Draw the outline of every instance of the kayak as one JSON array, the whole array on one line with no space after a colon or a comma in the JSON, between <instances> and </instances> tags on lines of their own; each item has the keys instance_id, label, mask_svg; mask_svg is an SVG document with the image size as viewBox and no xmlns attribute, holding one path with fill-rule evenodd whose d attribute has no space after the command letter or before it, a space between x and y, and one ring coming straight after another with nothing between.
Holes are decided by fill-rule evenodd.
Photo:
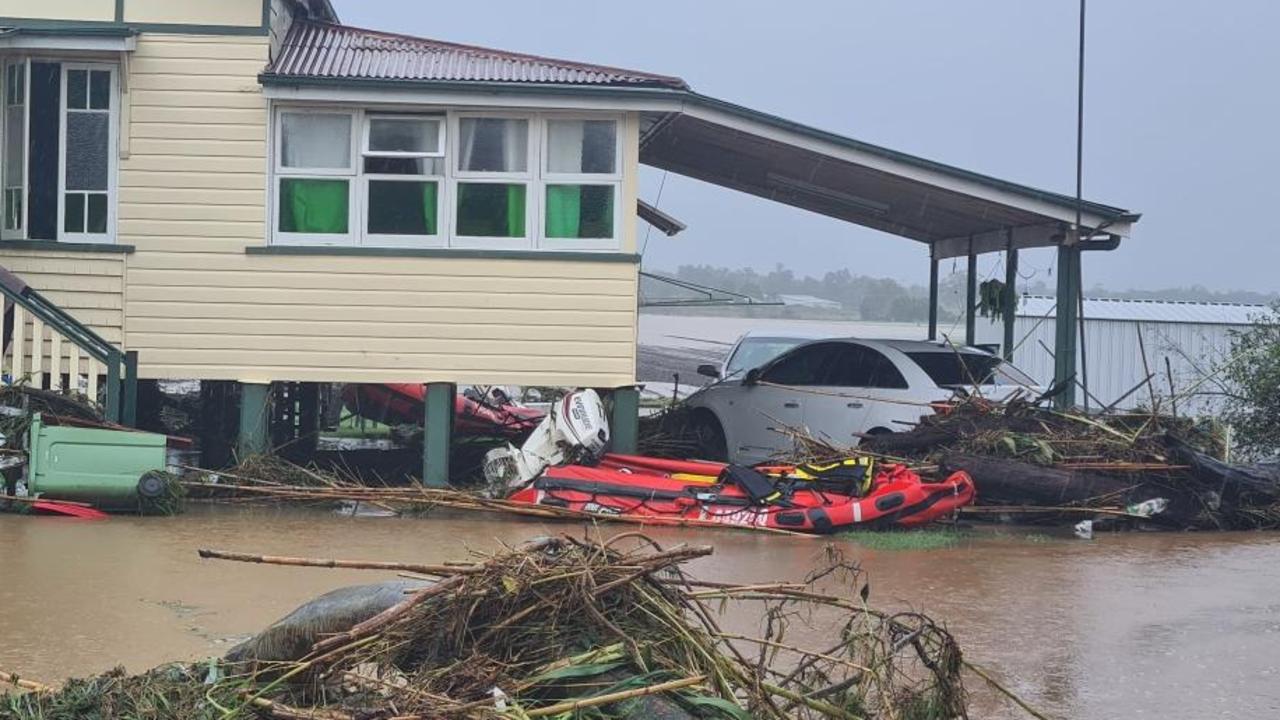
<instances>
[{"instance_id":1,"label":"kayak","mask_svg":"<svg viewBox=\"0 0 1280 720\"><path fill-rule=\"evenodd\" d=\"M422 424L425 414L425 386L420 384L349 384L342 391L343 402L351 412L371 420L391 425L406 424ZM455 396L455 433L464 436L494 435L511 438L530 431L543 419L544 413L538 410L515 405L489 405L460 394Z\"/></svg>"},{"instance_id":2,"label":"kayak","mask_svg":"<svg viewBox=\"0 0 1280 720\"><path fill-rule=\"evenodd\" d=\"M631 516L653 524L680 524L687 521L824 534L858 528L916 527L936 521L973 502L975 495L973 481L965 472L957 472L940 482L926 482L904 465L886 465L876 472L870 483L848 476L843 489L830 480L797 479L786 473L804 466L779 466L755 469L700 461L676 461L630 456L607 455L599 466L568 465L549 468L532 483L509 496L509 501L564 508L604 516Z\"/></svg>"},{"instance_id":3,"label":"kayak","mask_svg":"<svg viewBox=\"0 0 1280 720\"><path fill-rule=\"evenodd\" d=\"M87 519L105 519L110 516L97 509L81 504L42 500L37 500L30 504L34 513L57 515Z\"/></svg>"}]
</instances>

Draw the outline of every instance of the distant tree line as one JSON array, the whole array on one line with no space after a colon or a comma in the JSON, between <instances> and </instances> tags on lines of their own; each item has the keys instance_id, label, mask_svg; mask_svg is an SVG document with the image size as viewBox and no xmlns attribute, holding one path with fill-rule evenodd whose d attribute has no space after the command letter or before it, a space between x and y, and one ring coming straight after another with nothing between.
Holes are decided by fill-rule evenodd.
<instances>
[{"instance_id":1,"label":"distant tree line","mask_svg":"<svg viewBox=\"0 0 1280 720\"><path fill-rule=\"evenodd\" d=\"M751 268L732 268L707 265L681 265L675 272L659 271L654 272L686 282L741 294L761 301L777 301L781 295L809 295L840 303L840 310L794 306L749 308L697 309L700 313L721 312L762 317L801 317L849 319L870 321L923 322L928 319L928 290L924 285L905 285L889 278L856 275L847 269L829 271L821 277L799 276L781 265L764 272ZM1087 296L1126 299L1152 299L1203 302L1226 302L1266 304L1280 299L1280 295L1245 291L1213 291L1198 285L1184 288L1114 291L1096 285L1087 292ZM965 275L957 272L940 279L940 320L949 322L960 316L964 305ZM1020 294L1053 295L1056 289L1044 280L1018 287ZM681 291L647 282L648 294L663 297L681 297Z\"/></svg>"}]
</instances>

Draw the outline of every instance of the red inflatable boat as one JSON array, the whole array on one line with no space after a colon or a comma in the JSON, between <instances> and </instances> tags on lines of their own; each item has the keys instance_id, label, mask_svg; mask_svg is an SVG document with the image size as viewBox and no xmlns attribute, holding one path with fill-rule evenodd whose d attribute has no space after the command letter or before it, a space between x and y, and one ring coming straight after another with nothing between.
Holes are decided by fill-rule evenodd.
<instances>
[{"instance_id":1,"label":"red inflatable boat","mask_svg":"<svg viewBox=\"0 0 1280 720\"><path fill-rule=\"evenodd\" d=\"M693 461L670 461L653 458L610 455L598 467L568 466L549 468L539 479L507 498L513 501L560 507L596 514L638 516L653 524L676 523L686 520L824 534L860 527L913 527L933 522L974 501L973 480L964 472L955 473L942 482L927 483L903 465L888 465L876 472L873 463L852 461L821 466L783 466L751 468Z\"/></svg>"},{"instance_id":2,"label":"red inflatable boat","mask_svg":"<svg viewBox=\"0 0 1280 720\"><path fill-rule=\"evenodd\" d=\"M368 419L392 425L403 424L421 424L424 418L425 386L420 384L349 384L342 391L343 402L351 412ZM455 398L455 433L459 435L481 435L507 437L516 437L533 429L544 418L544 413L538 410L514 405L495 405L485 404L459 394Z\"/></svg>"}]
</instances>

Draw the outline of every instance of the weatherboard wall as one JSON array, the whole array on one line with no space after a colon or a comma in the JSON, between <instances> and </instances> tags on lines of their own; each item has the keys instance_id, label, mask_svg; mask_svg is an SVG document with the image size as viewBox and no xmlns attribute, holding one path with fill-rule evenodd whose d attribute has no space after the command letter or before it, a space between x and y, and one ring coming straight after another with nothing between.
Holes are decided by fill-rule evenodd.
<instances>
[{"instance_id":1,"label":"weatherboard wall","mask_svg":"<svg viewBox=\"0 0 1280 720\"><path fill-rule=\"evenodd\" d=\"M120 241L137 247L127 262L126 338L129 349L138 351L142 377L257 380L430 381L621 386L634 381L637 269L634 263L476 258L249 254L247 249L266 245L267 108L254 74L267 63L268 37L190 37L143 35L131 64L132 146L129 158L121 163ZM627 159L630 181L623 190L622 207L634 207L637 124L631 117ZM626 251L634 250L634 222L624 222Z\"/></svg>"}]
</instances>

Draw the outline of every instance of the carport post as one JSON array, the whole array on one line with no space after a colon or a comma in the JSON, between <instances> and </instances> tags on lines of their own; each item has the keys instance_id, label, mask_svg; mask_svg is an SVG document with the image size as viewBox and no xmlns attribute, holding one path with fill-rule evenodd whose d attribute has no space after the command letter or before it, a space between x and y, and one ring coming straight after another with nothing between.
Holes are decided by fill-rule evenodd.
<instances>
[{"instance_id":1,"label":"carport post","mask_svg":"<svg viewBox=\"0 0 1280 720\"><path fill-rule=\"evenodd\" d=\"M1016 288L1018 275L1018 251L1013 244L1013 231L1010 227L1007 231L1007 239L1003 317L1003 356L1006 361L1012 362L1015 342L1015 324L1018 305L1018 297Z\"/></svg>"},{"instance_id":2,"label":"carport post","mask_svg":"<svg viewBox=\"0 0 1280 720\"><path fill-rule=\"evenodd\" d=\"M612 452L623 454L635 454L638 448L639 390L633 386L613 389L611 393L612 397L612 411L610 421L611 441L610 445Z\"/></svg>"},{"instance_id":3,"label":"carport post","mask_svg":"<svg viewBox=\"0 0 1280 720\"><path fill-rule=\"evenodd\" d=\"M450 477L450 455L455 415L456 387L453 383L427 383L425 391L425 403L423 455L423 483L426 487L437 488L449 487Z\"/></svg>"},{"instance_id":4,"label":"carport post","mask_svg":"<svg viewBox=\"0 0 1280 720\"><path fill-rule=\"evenodd\" d=\"M966 310L966 327L965 344L971 346L976 342L977 283L977 256L974 252L972 236L969 236L967 275Z\"/></svg>"},{"instance_id":5,"label":"carport post","mask_svg":"<svg viewBox=\"0 0 1280 720\"><path fill-rule=\"evenodd\" d=\"M929 301L928 316L928 333L927 340L936 341L938 333L938 279L939 265L936 253L936 247L931 244L930 249Z\"/></svg>"},{"instance_id":6,"label":"carport post","mask_svg":"<svg viewBox=\"0 0 1280 720\"><path fill-rule=\"evenodd\" d=\"M1054 379L1055 385L1066 383L1064 389L1055 397L1055 405L1062 410L1075 405L1075 379L1077 363L1077 348L1080 282L1080 250L1078 244L1068 241L1058 247L1056 312L1055 325L1055 368Z\"/></svg>"},{"instance_id":7,"label":"carport post","mask_svg":"<svg viewBox=\"0 0 1280 720\"><path fill-rule=\"evenodd\" d=\"M270 383L239 382L240 396L239 423L236 452L240 461L250 456L270 451L269 429L270 425Z\"/></svg>"}]
</instances>

